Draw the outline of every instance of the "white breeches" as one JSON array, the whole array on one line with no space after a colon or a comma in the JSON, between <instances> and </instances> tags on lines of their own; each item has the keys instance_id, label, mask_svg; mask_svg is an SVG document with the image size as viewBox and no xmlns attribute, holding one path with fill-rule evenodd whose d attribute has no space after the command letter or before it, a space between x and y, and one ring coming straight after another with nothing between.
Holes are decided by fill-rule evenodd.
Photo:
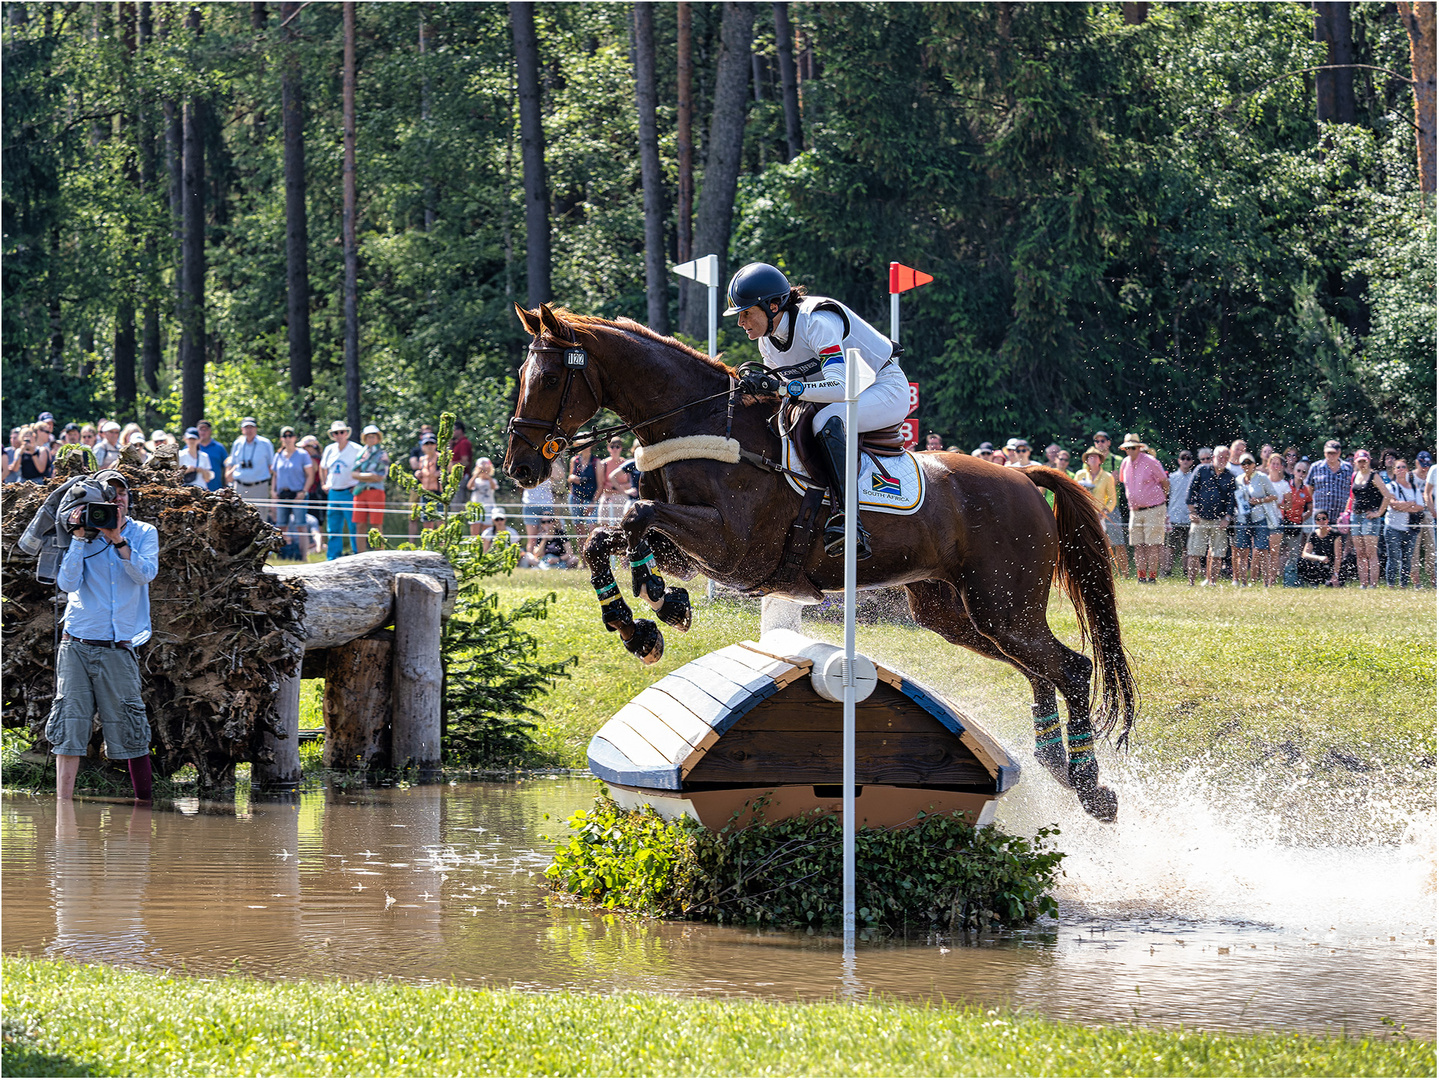
<instances>
[{"instance_id":1,"label":"white breeches","mask_svg":"<svg viewBox=\"0 0 1439 1080\"><path fill-rule=\"evenodd\" d=\"M909 382L895 365L861 394L857 400L859 429L862 433L891 427L905 420L909 412ZM813 430L817 434L829 419L836 416L844 421L846 413L846 403L841 401L824 406L816 412L813 422Z\"/></svg>"}]
</instances>

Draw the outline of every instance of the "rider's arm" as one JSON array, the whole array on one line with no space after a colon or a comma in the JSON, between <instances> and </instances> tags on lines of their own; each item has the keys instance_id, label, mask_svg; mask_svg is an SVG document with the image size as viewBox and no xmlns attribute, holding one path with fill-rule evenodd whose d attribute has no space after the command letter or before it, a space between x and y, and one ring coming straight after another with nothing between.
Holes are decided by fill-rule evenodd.
<instances>
[{"instance_id":1,"label":"rider's arm","mask_svg":"<svg viewBox=\"0 0 1439 1080\"><path fill-rule=\"evenodd\" d=\"M804 350L795 357L796 363L816 359L819 364L800 377L805 389L799 396L802 400L826 403L843 402L845 386L845 359L843 351L843 322L837 314L821 311L803 315L796 312L796 318L801 321L795 330L795 344Z\"/></svg>"}]
</instances>

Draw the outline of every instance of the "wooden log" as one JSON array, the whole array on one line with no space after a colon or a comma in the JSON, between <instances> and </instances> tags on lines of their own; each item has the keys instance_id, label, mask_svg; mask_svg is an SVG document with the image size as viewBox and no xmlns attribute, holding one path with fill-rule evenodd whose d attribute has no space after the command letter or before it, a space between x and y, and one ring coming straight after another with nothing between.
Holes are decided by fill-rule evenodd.
<instances>
[{"instance_id":1,"label":"wooden log","mask_svg":"<svg viewBox=\"0 0 1439 1080\"><path fill-rule=\"evenodd\" d=\"M457 588L455 572L443 555L436 552L418 551L372 551L322 563L266 567L267 571L287 581L301 581L308 590L303 623L305 649L323 649L348 642L394 622L395 576L401 573L424 575L443 585L441 618L448 618L453 609Z\"/></svg>"},{"instance_id":2,"label":"wooden log","mask_svg":"<svg viewBox=\"0 0 1439 1080\"><path fill-rule=\"evenodd\" d=\"M392 762L396 768L414 767L422 771L436 770L440 765L442 664L440 652L443 591L441 585L431 577L400 572L396 575L395 624L392 685Z\"/></svg>"},{"instance_id":3,"label":"wooden log","mask_svg":"<svg viewBox=\"0 0 1439 1080\"><path fill-rule=\"evenodd\" d=\"M390 721L392 636L387 631L350 641L344 648L330 648L325 676L324 711L326 734L324 766L345 772L387 768L390 762L387 727Z\"/></svg>"},{"instance_id":4,"label":"wooden log","mask_svg":"<svg viewBox=\"0 0 1439 1080\"><path fill-rule=\"evenodd\" d=\"M265 732L262 736L262 751L268 751L270 761L257 760L253 765L252 779L260 787L274 790L298 786L302 779L299 755L299 711L302 661L297 660L294 673L280 680L277 698L277 710L279 721L285 732L284 737Z\"/></svg>"}]
</instances>

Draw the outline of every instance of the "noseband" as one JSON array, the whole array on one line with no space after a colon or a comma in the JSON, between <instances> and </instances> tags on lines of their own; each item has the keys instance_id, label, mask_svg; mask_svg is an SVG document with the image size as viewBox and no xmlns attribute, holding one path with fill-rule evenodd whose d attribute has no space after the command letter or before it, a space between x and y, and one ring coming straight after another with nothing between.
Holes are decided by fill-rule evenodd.
<instances>
[{"instance_id":1,"label":"noseband","mask_svg":"<svg viewBox=\"0 0 1439 1080\"><path fill-rule=\"evenodd\" d=\"M565 353L566 379L555 418L549 421L515 416L508 423L507 434L524 442L548 461L558 457L572 441L575 436L565 433L559 419L565 414L576 371L582 372L586 388L591 392L597 410L602 404L602 400L591 380L587 352L576 343L564 345L543 344L531 343L529 352L537 354ZM538 445L522 431L522 427L542 429L539 436L543 441Z\"/></svg>"}]
</instances>

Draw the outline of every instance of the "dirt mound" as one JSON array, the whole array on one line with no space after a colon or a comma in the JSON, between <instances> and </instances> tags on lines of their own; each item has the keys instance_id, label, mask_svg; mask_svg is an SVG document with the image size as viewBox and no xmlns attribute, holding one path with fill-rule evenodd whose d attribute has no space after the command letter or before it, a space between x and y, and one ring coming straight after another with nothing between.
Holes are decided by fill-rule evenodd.
<instances>
[{"instance_id":1,"label":"dirt mound","mask_svg":"<svg viewBox=\"0 0 1439 1080\"><path fill-rule=\"evenodd\" d=\"M230 489L213 492L184 484L173 447L167 447L143 464L123 459L119 469L131 482L130 515L158 527L160 546L158 575L150 586L153 638L138 650L144 696L153 732L155 768L167 776L188 762L197 766L201 788L222 787L231 780L235 762L263 760L262 736L278 727L277 696L281 675L293 671L302 654L305 588L300 582L283 580L262 570L267 556L282 544L280 533ZM55 588L35 579L36 559L19 550L17 541L51 490L84 471L76 454L57 465L57 477L46 486L15 482L0 489L0 589L3 593L3 654L0 658L4 728L27 727L37 737L36 749L49 751L42 734L54 694ZM98 725L90 749L99 750Z\"/></svg>"}]
</instances>

